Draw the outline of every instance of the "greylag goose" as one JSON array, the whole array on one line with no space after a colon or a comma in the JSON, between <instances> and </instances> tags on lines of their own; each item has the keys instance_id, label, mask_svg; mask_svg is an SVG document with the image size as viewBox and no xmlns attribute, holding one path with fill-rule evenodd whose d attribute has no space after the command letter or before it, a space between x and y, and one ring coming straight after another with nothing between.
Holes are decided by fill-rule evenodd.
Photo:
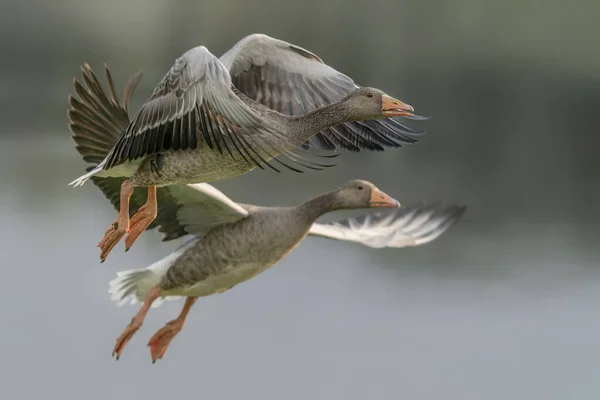
<instances>
[{"instance_id":1,"label":"greylag goose","mask_svg":"<svg viewBox=\"0 0 600 400\"><path fill-rule=\"evenodd\" d=\"M141 327L150 308L159 305L163 298L186 297L181 314L153 335L149 342L152 362L163 357L171 341L181 330L191 308L198 298L226 291L266 270L287 255L308 235L354 242L375 248L417 246L430 242L439 236L457 221L465 211L465 206L449 205L417 205L401 208L398 202L367 181L353 180L339 188L315 197L294 207L263 207L236 203L208 183L169 186L168 190L177 203L169 207L176 210L176 222L165 228L166 235L177 236L181 227L193 237L168 256L146 268L119 272L118 277L109 283L111 298L121 304L130 300L142 302L140 310L117 340L112 354L118 359L131 338ZM397 208L391 213L370 214L337 222L319 223L314 222L322 215L337 210L359 208Z\"/></svg>"},{"instance_id":2,"label":"greylag goose","mask_svg":"<svg viewBox=\"0 0 600 400\"><path fill-rule=\"evenodd\" d=\"M390 214L372 213L357 217L324 224L314 222L320 214L343 207L398 206L397 202L367 182L353 181L339 189L315 198L297 207L285 208L268 208L236 203L207 183L165 186L157 188L158 203L157 218L148 229L158 226L166 241L190 234L194 236L167 257L144 269L120 272L115 280L110 282L111 297L119 303L141 301L145 303L144 310L120 338L115 349L115 357L120 357L124 347L131 337L139 328L150 306L158 306L164 297L170 298L183 290L188 298L179 317L165 326L151 340L152 361L162 358L171 340L181 329L189 311L198 296L192 296L189 288L171 286L169 292L152 288L164 280L182 284L181 278L203 281L197 288L210 282L210 286L203 289L206 293L231 288L232 284L248 279L273 264L285 255L307 235L352 242L375 248L397 248L422 245L435 239L448 229L461 217L465 210L463 206L434 204L430 205L420 204L395 209ZM119 132L118 126L105 125L90 133L88 129L74 129L77 148L84 160L91 162L103 159L118 138ZM126 105L140 77L135 75L127 85L124 92L125 106L120 103L114 93L111 102L105 104L110 113L120 116L115 123L123 125L128 121ZM123 178L103 178L92 176L92 180L116 208L120 208L120 188ZM223 269L223 262L235 258L230 247L238 254L247 253L249 257L241 264L225 262L234 269ZM129 204L133 211L145 202L144 194L134 193ZM263 249L254 240L270 242ZM151 289L156 296L151 302L148 297ZM204 262L203 257L214 260L214 263ZM285 239L285 245L276 240ZM256 257L262 259L251 264ZM284 235L279 234L282 229L286 230ZM207 245L208 241L219 244ZM257 231L257 235L247 233Z\"/></svg>"},{"instance_id":3,"label":"greylag goose","mask_svg":"<svg viewBox=\"0 0 600 400\"><path fill-rule=\"evenodd\" d=\"M129 249L157 215L157 186L215 181L241 175L257 167L272 166L271 161L276 161L294 170L299 170L276 159L281 154L299 165L315 169L328 165L307 164L302 157L291 152L299 146L332 149L343 148L356 151L360 149L378 150L416 142L405 133L419 133L388 117L404 117L418 119L412 107L374 88L360 87L345 75L328 66L316 55L300 47L263 35L256 34L245 37L219 59L202 46L193 48L182 55L158 84L147 101L130 121L125 107L118 101L112 80L107 70L111 96L106 93L88 65L81 68L86 89L75 80L75 91L81 100L70 97L70 128L75 135L83 130L89 133L76 144L94 149L105 144L96 134L106 129L118 129L118 140L104 157L90 156L97 165L70 184L78 187L92 177L122 177L119 214L98 245L102 263L125 234L125 249ZM136 187L148 187L146 203L130 218L129 201ZM129 96L139 79L139 74L129 83Z\"/></svg>"}]
</instances>

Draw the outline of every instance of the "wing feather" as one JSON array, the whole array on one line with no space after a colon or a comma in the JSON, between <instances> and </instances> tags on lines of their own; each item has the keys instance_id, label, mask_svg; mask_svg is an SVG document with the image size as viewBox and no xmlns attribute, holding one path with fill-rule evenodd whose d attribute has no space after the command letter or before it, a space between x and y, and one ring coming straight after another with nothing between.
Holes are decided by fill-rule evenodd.
<instances>
[{"instance_id":1,"label":"wing feather","mask_svg":"<svg viewBox=\"0 0 600 400\"><path fill-rule=\"evenodd\" d=\"M261 155L256 158L242 157L255 162L265 163L280 154L289 153L282 146L286 136L266 124L241 100L233 93L231 78L228 71L222 63L203 46L199 46L190 50L177 59L169 71L156 87L152 94L128 125L126 129L106 158L102 168L109 169L126 162L145 156L168 150L184 150L197 148L200 140L205 140L208 146L222 153L223 147L242 137L247 141L251 138L253 149L245 149ZM235 151L230 151L230 156L234 157Z\"/></svg>"},{"instance_id":2,"label":"wing feather","mask_svg":"<svg viewBox=\"0 0 600 400\"><path fill-rule=\"evenodd\" d=\"M437 204L419 204L401 208L388 213L381 212L362 215L358 217L329 223L314 223L309 231L310 235L319 236L327 238L358 243L375 248L383 248L387 247L396 248L421 245L431 242L445 232L460 219L466 210L466 206Z\"/></svg>"},{"instance_id":3,"label":"wing feather","mask_svg":"<svg viewBox=\"0 0 600 400\"><path fill-rule=\"evenodd\" d=\"M350 77L325 64L322 59L313 53L298 46L261 34L253 34L242 39L219 59L228 68L234 85L247 96L276 111L289 115L301 115L325 105L338 101L359 87ZM416 143L417 140L407 135L417 135L424 132L412 129L392 119L379 119L375 120L350 122L331 129L325 130L312 137L303 147L308 148L312 146L329 150L341 148L356 152L361 149L382 150L386 147L398 147L402 145Z\"/></svg>"}]
</instances>

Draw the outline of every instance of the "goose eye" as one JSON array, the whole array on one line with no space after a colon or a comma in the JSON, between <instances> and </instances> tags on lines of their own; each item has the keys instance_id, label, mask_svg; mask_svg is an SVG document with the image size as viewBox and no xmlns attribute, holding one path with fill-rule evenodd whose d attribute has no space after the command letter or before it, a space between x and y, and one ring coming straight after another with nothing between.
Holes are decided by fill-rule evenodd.
<instances>
[{"instance_id":1,"label":"goose eye","mask_svg":"<svg viewBox=\"0 0 600 400\"><path fill-rule=\"evenodd\" d=\"M368 92L367 95L367 97L371 98L375 95L371 92Z\"/></svg>"},{"instance_id":2,"label":"goose eye","mask_svg":"<svg viewBox=\"0 0 600 400\"><path fill-rule=\"evenodd\" d=\"M360 185L359 187L358 185L358 190L363 190L364 188L364 186Z\"/></svg>"}]
</instances>

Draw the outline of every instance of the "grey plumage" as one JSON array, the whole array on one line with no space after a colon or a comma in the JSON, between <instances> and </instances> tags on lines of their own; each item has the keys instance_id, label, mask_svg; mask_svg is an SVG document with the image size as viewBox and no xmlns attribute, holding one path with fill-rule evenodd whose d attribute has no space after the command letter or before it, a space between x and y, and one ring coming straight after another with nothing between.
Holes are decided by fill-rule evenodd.
<instances>
[{"instance_id":1,"label":"grey plumage","mask_svg":"<svg viewBox=\"0 0 600 400\"><path fill-rule=\"evenodd\" d=\"M308 232L311 224L304 221L293 208L280 208L276 209L257 209L235 222L217 226L203 235L175 261L158 285L167 293L170 291L179 292L188 288L192 292L195 286L210 278L218 282L199 290L200 293L220 292L246 280L265 270L287 254Z\"/></svg>"},{"instance_id":2,"label":"grey plumage","mask_svg":"<svg viewBox=\"0 0 600 400\"><path fill-rule=\"evenodd\" d=\"M204 296L223 291L258 274L277 262L294 248L308 235L352 242L375 248L391 247L396 248L422 245L435 239L457 222L466 210L465 206L437 203L427 204L421 203L385 212L381 211L330 223L320 223L314 222L323 214L339 209L369 207L370 196L377 188L365 181L352 181L337 190L320 195L294 207L262 207L235 203L209 184L181 185L169 187L181 189L174 197L177 201L177 219L187 232L196 237L164 259L151 266L145 280L127 279L138 272L126 271L112 282L110 291L114 300L121 302L134 294L138 300L142 300L152 284L158 284L166 296ZM208 208L212 213L195 212Z\"/></svg>"},{"instance_id":3,"label":"grey plumage","mask_svg":"<svg viewBox=\"0 0 600 400\"><path fill-rule=\"evenodd\" d=\"M331 165L307 160L293 151L300 146L307 149L310 137L314 146L330 150L342 148L357 151L361 149L378 150L417 142L405 134L421 134L386 116L399 115L416 118L412 112L382 110L381 96L385 93L365 87L365 92L348 77L323 63L319 57L300 47L263 35L254 34L244 38L218 60L203 45L192 49L181 56L159 83L150 97L124 130L121 123L112 126L120 129L120 137L108 154L94 169L72 182L76 186L84 183L90 176L111 177L129 177L135 186L143 186L206 182L234 177L245 173L257 167L277 169L274 165L278 163L300 173L303 168L320 169ZM79 104L71 104L72 109L98 107L83 96ZM110 110L104 110L97 115L104 119L110 118ZM91 126L101 121L85 121ZM282 155L288 159L284 162L278 159ZM101 93L94 93L102 102Z\"/></svg>"},{"instance_id":4,"label":"grey plumage","mask_svg":"<svg viewBox=\"0 0 600 400\"><path fill-rule=\"evenodd\" d=\"M81 70L85 86L75 79L74 84L75 91L79 99L69 95L69 103L71 107L68 113L69 119L69 126L78 151L86 162L100 163L119 139L122 131L127 128L130 120L128 114L129 102L135 91L143 75L140 71L130 78L123 91L123 101L119 99L114 82L106 64L104 68L110 94L106 92L87 63ZM160 213L148 229L152 229L159 225L159 231L166 233L165 240L171 240L186 234L185 230L178 224L176 217L176 203L172 198L171 193L163 188L159 188L157 195L161 209ZM91 180L105 195L118 211L120 203L119 194L121 185L126 178L120 177L103 178L92 176ZM145 202L147 195L147 189L142 187L133 193L130 202L130 213L134 214Z\"/></svg>"},{"instance_id":5,"label":"grey plumage","mask_svg":"<svg viewBox=\"0 0 600 400\"><path fill-rule=\"evenodd\" d=\"M122 103L118 98L113 80L107 67L105 66L110 95L104 90L92 70L87 66L81 69L86 87L75 80L75 91L84 100L80 101L71 96L69 100L72 108L69 113L70 123L77 149L86 161L95 162L104 158L119 138L119 129L128 123L128 103L141 77L141 73L136 74L127 85ZM235 208L227 207L228 203L236 204L211 186L206 184L160 186L157 191L158 203L158 215L148 229L158 227L159 231L164 234L164 241L176 239L189 233L199 235L208 229L224 221L218 217L227 214L226 210L235 215ZM117 210L119 209L119 192L123 178L108 178L92 177L93 182L105 195ZM145 188L141 188L132 195L130 202L130 213L136 212L145 201ZM105 110L111 115L118 116L119 125L109 124L99 125L91 123L102 117ZM416 208L403 208L396 211L398 218L404 213L408 213ZM366 220L377 221L376 215L371 214ZM211 196L220 195L220 201L212 201ZM249 209L254 206L238 205ZM85 144L93 141L94 147ZM195 215L196 219L190 218Z\"/></svg>"},{"instance_id":6,"label":"grey plumage","mask_svg":"<svg viewBox=\"0 0 600 400\"><path fill-rule=\"evenodd\" d=\"M458 220L465 210L462 206L437 207L417 206L388 218L380 215L374 218L349 219L340 224L319 224L314 222L318 217L328 212L341 209L372 207L396 207L400 204L367 181L354 180L335 190L318 196L294 207L276 208L236 204L209 184L186 185L188 189L195 191L197 195L186 194L178 208L180 223L188 228L193 225L197 236L163 259L144 269L119 272L117 278L109 282L109 294L119 305L130 300L144 302L139 312L118 338L113 353L118 360L125 345L141 326L150 307L159 306L164 298L187 297L180 315L156 333L148 342L153 362L162 358L171 340L182 328L189 310L198 298L226 291L266 270L288 254L309 234L357 242L373 247L399 247L423 244L437 237ZM195 204L211 209L218 215L215 219L193 212L185 212L185 208L193 208Z\"/></svg>"},{"instance_id":7,"label":"grey plumage","mask_svg":"<svg viewBox=\"0 0 600 400\"><path fill-rule=\"evenodd\" d=\"M222 58L230 68L202 46L195 47L179 57L149 98L123 130L128 114L113 101L116 97L112 80L107 73L111 95L107 96L88 66L83 71L87 89L75 81L79 101L71 96L70 127L87 159L95 159L110 141L94 142L94 131L101 131L104 125L120 135L102 160L69 184L78 187L91 178L122 178L119 196L120 206L118 216L105 232L99 243L101 263L124 236L126 249L130 249L146 228L156 225L157 208L160 200L157 187L176 184L208 182L232 178L246 173L257 167L280 171L275 165L280 165L299 173L304 168L318 170L334 165L312 161L297 153L304 143L316 134L327 137L326 129L339 136L335 141L341 146L321 146L329 149L342 148L381 150L381 144L397 148L404 137L399 131L384 136L382 125L368 134L358 134L357 129L366 129L362 122L396 116L415 117L413 107L372 88L350 87L349 78L324 65L319 58L300 48L262 35L252 35L244 39ZM290 93L281 98L289 106L269 105L278 108L282 113L263 104L267 91L276 90L289 73L299 77L298 65L302 67L313 91L299 100L307 110L300 115L293 110ZM246 64L251 68L263 68L269 79L262 81L272 89L253 90L243 79ZM330 77L321 76L324 86L336 87L335 91L321 97L313 72L324 67L334 74ZM147 187L147 201L131 216L132 205L141 193L135 193L135 187ZM250 97L234 86L230 69L247 90ZM314 62L310 66L294 62L290 55ZM340 135L334 127L353 121L358 124L338 128L347 133ZM119 181L105 182L101 185L109 190ZM298 81L298 94L305 91L304 83ZM107 121L114 111L116 121ZM82 124L90 128L89 133L81 129ZM354 137L348 134L352 129L357 133ZM334 81L344 82L338 86L332 85ZM388 139L396 136L397 143ZM340 137L347 145L341 145Z\"/></svg>"},{"instance_id":8,"label":"grey plumage","mask_svg":"<svg viewBox=\"0 0 600 400\"><path fill-rule=\"evenodd\" d=\"M223 55L220 59L229 70L233 83L243 94L275 111L288 115L302 115L321 107L338 101L359 87L351 78L324 63L322 59L315 54L301 47L261 34L252 34L242 39ZM399 147L404 144L412 144L418 141L406 134L415 135L424 133L408 127L393 119L347 122L321 131L304 144L304 149L312 146L329 150L341 148L353 151L362 149L375 150L382 150L387 147Z\"/></svg>"},{"instance_id":9,"label":"grey plumage","mask_svg":"<svg viewBox=\"0 0 600 400\"><path fill-rule=\"evenodd\" d=\"M128 104L142 76L140 71L130 78L124 89L123 102L119 100L113 79L107 66L104 66L105 74L111 94L107 94L92 71L90 66L86 64L80 68L85 86L74 79L74 89L79 98L69 95L69 102L70 108L68 112L70 130L72 131L77 150L82 154L84 161L97 164L103 161L107 154L107 149L110 150L116 143L129 124Z\"/></svg>"},{"instance_id":10,"label":"grey plumage","mask_svg":"<svg viewBox=\"0 0 600 400\"><path fill-rule=\"evenodd\" d=\"M171 150L195 150L198 146L197 127L202 126L205 141L212 147L213 142L225 146L236 147L241 155L248 155L248 149L244 145L250 136L258 136L262 146L276 146L275 142L270 142L271 137L277 138L278 132L266 125L237 98L231 90L231 77L221 62L202 45L188 51L178 59L170 70L157 86L150 97L128 126L126 130L107 157L102 169L108 170L127 161L132 161L144 156Z\"/></svg>"}]
</instances>

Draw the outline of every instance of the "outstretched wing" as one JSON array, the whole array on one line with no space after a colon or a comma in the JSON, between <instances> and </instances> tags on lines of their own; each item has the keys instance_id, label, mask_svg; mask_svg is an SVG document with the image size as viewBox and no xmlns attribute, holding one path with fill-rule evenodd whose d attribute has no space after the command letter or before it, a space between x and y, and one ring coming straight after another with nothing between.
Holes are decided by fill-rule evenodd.
<instances>
[{"instance_id":1,"label":"outstretched wing","mask_svg":"<svg viewBox=\"0 0 600 400\"><path fill-rule=\"evenodd\" d=\"M351 78L327 65L315 54L298 46L261 34L253 34L242 39L219 59L228 68L234 86L247 96L278 112L288 115L301 115L320 107L340 100L358 87ZM412 144L418 141L405 134L420 134L424 132L412 129L393 119L378 119L376 120L351 122L327 129L314 136L303 147L309 147L309 142L319 148L331 150L342 148L354 151L362 149L382 150L386 147L398 147L404 144Z\"/></svg>"},{"instance_id":2,"label":"outstretched wing","mask_svg":"<svg viewBox=\"0 0 600 400\"><path fill-rule=\"evenodd\" d=\"M210 184L204 183L199 184L173 185L168 187L170 193L177 202L177 219L179 223L189 234L200 235L217 226L234 222L244 218L248 215L248 211Z\"/></svg>"},{"instance_id":3,"label":"outstretched wing","mask_svg":"<svg viewBox=\"0 0 600 400\"><path fill-rule=\"evenodd\" d=\"M260 167L279 153L286 153L277 144L282 142L283 135L268 126L255 114L234 94L229 73L222 63L203 46L199 46L188 51L177 60L170 70L157 86L148 100L134 117L102 165L104 169L109 169L126 162L148 155L168 150L196 149L203 139L211 149L215 147L222 153L226 149L232 157L241 156L247 161ZM201 136L197 135L198 129L202 132Z\"/></svg>"},{"instance_id":4,"label":"outstretched wing","mask_svg":"<svg viewBox=\"0 0 600 400\"><path fill-rule=\"evenodd\" d=\"M130 78L124 90L122 103L117 95L114 82L108 67L104 65L105 75L109 85L110 95L103 89L96 76L88 64L84 64L81 68L84 86L75 77L73 83L76 96L69 95L69 128L73 134L73 138L76 143L76 148L86 162L98 164L105 158L107 153L114 145L129 124L128 106L130 99L141 79L143 73L139 72Z\"/></svg>"},{"instance_id":5,"label":"outstretched wing","mask_svg":"<svg viewBox=\"0 0 600 400\"><path fill-rule=\"evenodd\" d=\"M432 241L438 237L458 221L466 210L466 206L435 204L416 204L407 207L403 207L388 213L381 212L361 215L361 216L330 223L314 223L309 231L309 235L319 236L339 240L359 243L369 247L378 248L390 247L397 248L422 245Z\"/></svg>"},{"instance_id":6,"label":"outstretched wing","mask_svg":"<svg viewBox=\"0 0 600 400\"><path fill-rule=\"evenodd\" d=\"M74 89L78 97L69 96L69 127L73 134L77 150L85 161L96 164L103 160L129 124L128 109L129 102L141 78L140 72L130 78L124 90L122 102L117 95L114 82L107 66L105 72L109 90L104 89L90 66L86 64L82 68L83 84L74 78ZM213 226L245 216L247 212L215 188L207 184L198 185L176 185L157 188L158 204L157 217L147 229L159 227L159 231L165 234L164 241L175 239L190 233L198 233ZM107 178L91 177L93 183L100 189L118 211L120 199L120 188L124 178ZM137 188L130 200L130 213L134 213L147 201L147 188Z\"/></svg>"}]
</instances>

